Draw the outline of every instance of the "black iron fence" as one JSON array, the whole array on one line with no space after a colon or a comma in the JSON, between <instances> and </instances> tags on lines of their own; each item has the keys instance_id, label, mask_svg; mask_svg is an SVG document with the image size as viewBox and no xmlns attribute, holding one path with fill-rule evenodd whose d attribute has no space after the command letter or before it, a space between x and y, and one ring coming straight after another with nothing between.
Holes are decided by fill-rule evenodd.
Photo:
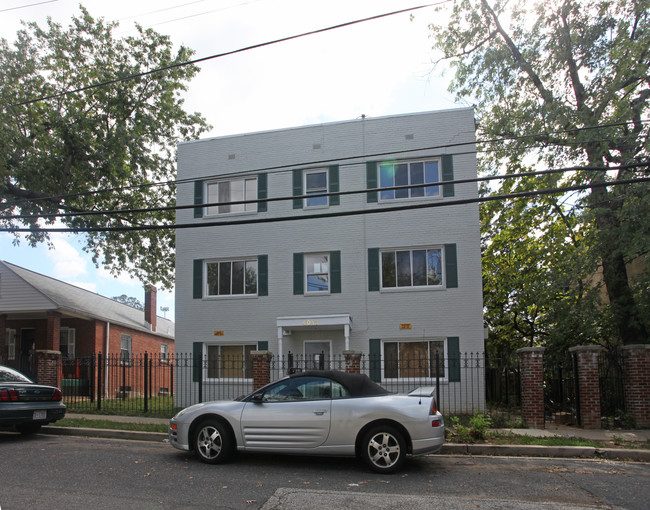
<instances>
[{"instance_id":1,"label":"black iron fence","mask_svg":"<svg viewBox=\"0 0 650 510\"><path fill-rule=\"evenodd\" d=\"M545 421L559 425L581 425L580 404L581 397L577 380L578 374L577 360L575 354L566 353L561 355L545 355L544 363ZM601 414L604 427L625 426L625 407L623 365L620 351L616 349L601 351L599 358L599 377Z\"/></svg>"},{"instance_id":2,"label":"black iron fence","mask_svg":"<svg viewBox=\"0 0 650 510\"><path fill-rule=\"evenodd\" d=\"M190 354L179 353L167 356L146 353L126 358L116 355L63 359L61 363L62 389L69 412L116 414L142 414L169 417L179 409L195 403L213 400L230 400L253 391L253 364L251 359L238 356L224 356L196 359ZM398 393L406 393L426 385L437 398L440 407L444 413L471 414L478 410L506 420L519 416L520 402L519 365L498 359L488 359L481 353L467 353L451 359L439 355L431 358L415 357L390 358L362 355L356 369L382 384L387 390ZM284 356L273 356L269 366L271 381L292 373L307 370L346 370L346 357L319 355L305 356L289 353Z\"/></svg>"}]
</instances>

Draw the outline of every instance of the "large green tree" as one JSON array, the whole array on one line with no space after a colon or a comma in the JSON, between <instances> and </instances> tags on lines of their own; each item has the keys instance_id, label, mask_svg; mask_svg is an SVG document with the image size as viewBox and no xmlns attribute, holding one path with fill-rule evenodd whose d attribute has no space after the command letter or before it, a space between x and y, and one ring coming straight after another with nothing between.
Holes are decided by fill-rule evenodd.
<instances>
[{"instance_id":1,"label":"large green tree","mask_svg":"<svg viewBox=\"0 0 650 510\"><path fill-rule=\"evenodd\" d=\"M179 141L198 137L208 127L202 115L185 112L181 95L189 81L199 70L194 65L177 65L189 60L194 52L182 46L175 51L169 37L138 27L138 35L121 38L114 36L115 24L94 18L84 8L66 29L49 19L45 29L34 23L26 24L13 44L0 39L0 229L30 228L26 239L33 245L49 240L42 228L56 224L76 229L100 229L85 234L85 250L91 253L95 263L103 265L113 273L126 272L143 281L168 288L173 284L174 254L174 234L172 229L129 231L127 227L173 224L174 211L87 215L80 214L89 211L114 211L174 206L174 184L154 185L174 179L176 146ZM59 218L44 215L67 213ZM160 68L170 68L162 72L148 73ZM116 227L125 229L111 231L101 230Z\"/></svg>"},{"instance_id":2,"label":"large green tree","mask_svg":"<svg viewBox=\"0 0 650 510\"><path fill-rule=\"evenodd\" d=\"M481 140L503 140L481 145L480 170L487 174L505 171L515 176L485 193L515 192L569 185L586 185L582 193L512 200L482 207L485 288L484 295L489 318L529 342L542 343L548 335L563 335L566 342L599 341L606 335L624 343L648 343L647 305L647 271L641 271L636 280L628 272L631 262L642 260L641 267L650 250L648 188L645 184L601 186L649 175L647 165L650 100L650 2L646 0L547 0L533 3L529 1L456 0L448 24L432 27L436 48L455 71L451 87L458 97L475 101ZM580 168L560 176L521 177L517 174L532 167L561 167L576 164ZM601 281L603 290L602 305L593 291Z\"/></svg>"}]
</instances>

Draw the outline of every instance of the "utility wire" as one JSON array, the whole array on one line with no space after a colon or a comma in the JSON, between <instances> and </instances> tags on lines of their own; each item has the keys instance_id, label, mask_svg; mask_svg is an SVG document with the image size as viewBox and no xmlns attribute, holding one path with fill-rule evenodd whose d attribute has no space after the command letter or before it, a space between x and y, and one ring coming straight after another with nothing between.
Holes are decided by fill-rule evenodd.
<instances>
[{"instance_id":1,"label":"utility wire","mask_svg":"<svg viewBox=\"0 0 650 510\"><path fill-rule=\"evenodd\" d=\"M415 148L398 151L376 153L359 156L340 157L328 159L258 168L250 170L221 174L214 177L220 179L257 174L261 172L276 173L284 172L290 169L302 169L311 168L321 165L349 161L346 165L340 166L355 165L368 159L426 151L433 151L468 146L500 143L512 140L520 140L528 138L537 138L554 135L571 133L629 125L632 121L615 123L593 126L589 126L547 133L537 133L512 137L498 138ZM160 186L170 186L190 183L207 179L204 177L192 177L194 178L179 179L127 186L116 187L69 194L49 195L45 197L39 197L21 198L13 201L13 205L19 204L23 202L30 202L47 201L109 193L134 190ZM513 150L509 148L498 149L483 149L460 152L455 152L454 155L461 155ZM650 120L644 120L643 123L650 122Z\"/></svg>"},{"instance_id":2,"label":"utility wire","mask_svg":"<svg viewBox=\"0 0 650 510\"><path fill-rule=\"evenodd\" d=\"M0 12L4 12L26 8L55 2L59 1L57 0L46 0L40 2L29 4L14 7L2 9L0 9Z\"/></svg>"},{"instance_id":3,"label":"utility wire","mask_svg":"<svg viewBox=\"0 0 650 510\"><path fill-rule=\"evenodd\" d=\"M417 6L347 22L299 34L257 44L226 52L166 66L139 73L78 88L9 105L8 108L14 108L61 97L76 93L83 92L97 88L115 84L134 79L171 70L190 65L193 65L210 60L240 53L284 42L354 25L412 11L422 9L449 2L451 0L443 0L439 2Z\"/></svg>"},{"instance_id":4,"label":"utility wire","mask_svg":"<svg viewBox=\"0 0 650 510\"><path fill-rule=\"evenodd\" d=\"M0 232L19 232L70 233L112 232L135 231L143 231L216 227L225 227L239 225L261 224L354 216L375 214L454 206L530 197L596 188L650 182L650 177L639 178L607 182L596 182L588 184L567 186L563 187L480 197L467 199L449 200L399 206L349 211L297 215L226 221L199 222L176 224L146 225L111 227L57 228L22 228L0 227Z\"/></svg>"},{"instance_id":5,"label":"utility wire","mask_svg":"<svg viewBox=\"0 0 650 510\"><path fill-rule=\"evenodd\" d=\"M431 188L451 185L484 182L507 179L549 175L578 171L598 172L626 170L636 168L649 168L650 163L637 163L610 167L588 167L578 166L519 173L493 175L474 178L449 180L427 183L334 192L315 193L307 195L295 195L262 199L234 201L169 206L145 208L110 210L80 211L65 213L22 215L12 215L0 216L0 220L24 220L64 218L90 216L103 216L147 213L216 207L226 205L241 205L300 200L312 198L354 195L390 191ZM618 181L607 181L608 185Z\"/></svg>"}]
</instances>

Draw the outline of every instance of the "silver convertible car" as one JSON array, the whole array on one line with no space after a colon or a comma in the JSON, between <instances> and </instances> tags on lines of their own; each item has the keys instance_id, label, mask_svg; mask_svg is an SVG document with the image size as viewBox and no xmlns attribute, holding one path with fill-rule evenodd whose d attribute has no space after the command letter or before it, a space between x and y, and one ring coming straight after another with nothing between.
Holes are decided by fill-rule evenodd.
<instances>
[{"instance_id":1,"label":"silver convertible car","mask_svg":"<svg viewBox=\"0 0 650 510\"><path fill-rule=\"evenodd\" d=\"M390 473L400 469L408 454L418 455L438 452L444 441L444 422L429 388L415 390L408 395L391 394L366 376L335 371L309 371L288 376L261 388L247 396L233 401L218 401L202 403L185 408L170 420L169 435L170 443L180 450L193 450L202 462L214 464L225 462L237 451L306 454L361 457L372 470L382 473Z\"/></svg>"}]
</instances>

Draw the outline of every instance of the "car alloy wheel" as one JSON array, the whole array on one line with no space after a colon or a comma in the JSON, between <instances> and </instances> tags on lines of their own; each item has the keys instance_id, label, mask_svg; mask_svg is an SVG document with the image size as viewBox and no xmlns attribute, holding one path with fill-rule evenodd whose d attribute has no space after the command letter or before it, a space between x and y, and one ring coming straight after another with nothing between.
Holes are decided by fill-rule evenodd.
<instances>
[{"instance_id":1,"label":"car alloy wheel","mask_svg":"<svg viewBox=\"0 0 650 510\"><path fill-rule=\"evenodd\" d=\"M194 447L196 453L201 461L212 464L224 462L230 455L233 445L229 432L222 424L215 420L207 420L199 425L195 436Z\"/></svg>"},{"instance_id":2,"label":"car alloy wheel","mask_svg":"<svg viewBox=\"0 0 650 510\"><path fill-rule=\"evenodd\" d=\"M386 473L394 472L401 466L404 461L406 453L406 445L404 440L402 434L392 427L388 426L382 426L371 429L366 435L363 444L362 456L371 469L377 472Z\"/></svg>"}]
</instances>

